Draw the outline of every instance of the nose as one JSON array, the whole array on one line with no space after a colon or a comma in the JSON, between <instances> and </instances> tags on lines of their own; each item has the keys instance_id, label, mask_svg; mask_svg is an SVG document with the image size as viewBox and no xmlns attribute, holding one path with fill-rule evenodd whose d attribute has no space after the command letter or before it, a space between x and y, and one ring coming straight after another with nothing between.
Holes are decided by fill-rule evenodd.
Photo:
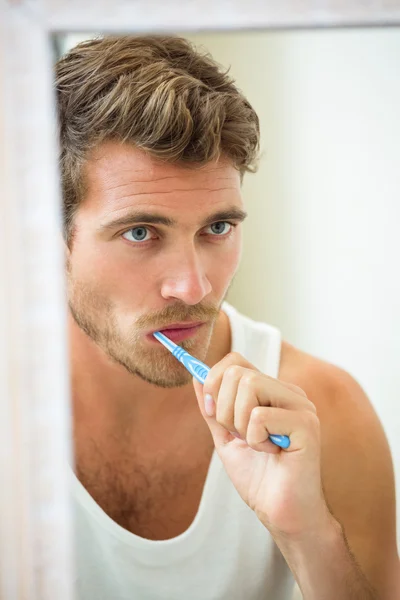
<instances>
[{"instance_id":1,"label":"nose","mask_svg":"<svg viewBox=\"0 0 400 600\"><path fill-rule=\"evenodd\" d=\"M177 299L189 305L194 305L200 302L211 292L212 288L211 284L207 278L205 271L205 267L202 263L201 259L193 246L191 247L185 246L184 250L172 257L167 257L168 265L166 271L166 275L163 279L162 283L161 294L164 299Z\"/></svg>"}]
</instances>

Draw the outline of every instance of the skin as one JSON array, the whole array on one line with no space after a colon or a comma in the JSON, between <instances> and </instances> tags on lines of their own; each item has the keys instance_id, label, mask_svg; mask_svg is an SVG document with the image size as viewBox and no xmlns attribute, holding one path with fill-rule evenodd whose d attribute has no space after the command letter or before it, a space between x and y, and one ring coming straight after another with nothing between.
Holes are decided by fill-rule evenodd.
<instances>
[{"instance_id":1,"label":"skin","mask_svg":"<svg viewBox=\"0 0 400 600\"><path fill-rule=\"evenodd\" d=\"M368 580L384 600L394 598L398 581L398 560L395 537L394 483L390 454L382 428L367 398L356 382L344 372L283 343L279 380L267 377L240 355L231 353L227 320L220 308L241 260L241 219L231 219L232 227L219 217L204 225L205 219L226 210L244 211L239 174L228 161L221 160L196 169L156 161L136 148L107 141L90 156L85 168L88 192L75 216L73 240L67 251L67 269L75 447L77 459L89 452L87 439L97 438L109 456L135 438L143 449L157 438L157 454L168 456L179 441L186 449L215 447L238 492L272 534L301 586L305 600L374 598ZM194 337L180 344L212 368L203 388L160 344L148 342L144 332L178 321L206 321ZM126 219L133 210L166 216L177 221L173 226ZM269 432L291 435L290 449L281 451L267 440ZM363 573L355 563L344 537L344 532ZM205 394L212 397L206 413ZM181 430L175 425L184 422Z\"/></svg>"}]
</instances>

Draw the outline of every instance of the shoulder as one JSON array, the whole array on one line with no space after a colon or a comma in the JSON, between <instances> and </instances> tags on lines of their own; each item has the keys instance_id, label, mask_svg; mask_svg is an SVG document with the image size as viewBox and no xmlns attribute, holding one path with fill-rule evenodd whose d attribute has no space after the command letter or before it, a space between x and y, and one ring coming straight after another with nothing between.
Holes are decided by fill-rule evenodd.
<instances>
[{"instance_id":1,"label":"shoulder","mask_svg":"<svg viewBox=\"0 0 400 600\"><path fill-rule=\"evenodd\" d=\"M382 426L370 401L359 383L345 370L305 353L283 341L279 379L295 384L304 390L310 400L315 404L320 423L321 437L321 460L322 480L325 496L331 511L344 528L351 548L361 564L380 589L384 578L390 579L398 568L396 542L396 519L394 474L390 449ZM386 548L379 557L376 553L376 547Z\"/></svg>"},{"instance_id":2,"label":"shoulder","mask_svg":"<svg viewBox=\"0 0 400 600\"><path fill-rule=\"evenodd\" d=\"M344 415L348 417L354 416L361 411L364 419L369 416L375 423L377 418L372 406L364 391L358 383L348 372L341 368L304 352L284 341L282 345L279 379L296 384L304 390L309 398L316 406L320 419L324 419L329 415L332 426L337 422L341 421Z\"/></svg>"},{"instance_id":3,"label":"shoulder","mask_svg":"<svg viewBox=\"0 0 400 600\"><path fill-rule=\"evenodd\" d=\"M347 372L341 368L312 356L283 341L279 378L302 388L309 399L315 404L321 427L322 459L326 477L337 469L338 457L351 455L351 461L348 460L339 467L342 473L357 466L365 465L366 458L371 461L370 467L377 461L382 460L391 466L391 459L387 441L382 426L370 401L359 383Z\"/></svg>"}]
</instances>

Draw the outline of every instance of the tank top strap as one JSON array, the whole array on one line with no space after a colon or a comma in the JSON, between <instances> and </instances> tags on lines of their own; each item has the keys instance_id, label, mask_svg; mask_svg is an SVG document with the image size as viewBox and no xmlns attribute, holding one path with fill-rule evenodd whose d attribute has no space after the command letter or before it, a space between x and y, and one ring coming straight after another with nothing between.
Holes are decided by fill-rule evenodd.
<instances>
[{"instance_id":1,"label":"tank top strap","mask_svg":"<svg viewBox=\"0 0 400 600\"><path fill-rule=\"evenodd\" d=\"M232 343L231 341L231 351L240 353L258 369L271 377L277 378L279 373L282 338L280 330L272 325L254 320L241 313L234 307L226 301L222 303L222 309L227 315L230 322Z\"/></svg>"}]
</instances>

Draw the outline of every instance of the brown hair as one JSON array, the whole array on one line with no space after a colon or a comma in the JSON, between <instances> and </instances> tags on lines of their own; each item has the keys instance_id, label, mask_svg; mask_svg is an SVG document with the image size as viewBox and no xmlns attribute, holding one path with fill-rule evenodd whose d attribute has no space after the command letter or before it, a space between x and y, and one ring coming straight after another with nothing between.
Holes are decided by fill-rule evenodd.
<instances>
[{"instance_id":1,"label":"brown hair","mask_svg":"<svg viewBox=\"0 0 400 600\"><path fill-rule=\"evenodd\" d=\"M70 239L74 215L86 191L82 173L82 166L90 151L102 141L112 139L130 143L144 150L153 157L172 162L178 161L189 166L200 165L223 156L227 157L242 175L247 171L255 172L259 146L259 120L252 107L227 74L208 54L199 52L188 40L173 36L108 36L84 41L71 50L56 63L55 72L61 153L60 158L64 213L64 225L66 240Z\"/></svg>"}]
</instances>

